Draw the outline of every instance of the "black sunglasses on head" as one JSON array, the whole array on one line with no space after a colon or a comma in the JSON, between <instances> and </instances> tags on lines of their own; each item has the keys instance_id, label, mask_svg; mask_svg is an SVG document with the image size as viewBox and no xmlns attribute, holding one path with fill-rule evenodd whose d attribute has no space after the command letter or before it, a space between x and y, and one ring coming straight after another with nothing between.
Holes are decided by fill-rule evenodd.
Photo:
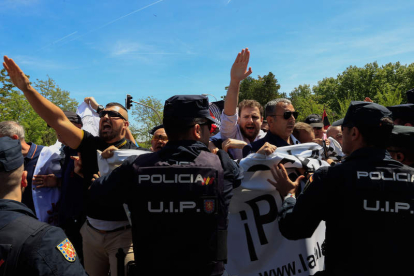
<instances>
[{"instance_id":1,"label":"black sunglasses on head","mask_svg":"<svg viewBox=\"0 0 414 276\"><path fill-rule=\"evenodd\" d=\"M109 110L104 110L99 113L99 117L102 118L106 116L107 115L109 116L107 117L114 118L121 118L125 120L126 120L120 113L115 111Z\"/></svg>"},{"instance_id":2,"label":"black sunglasses on head","mask_svg":"<svg viewBox=\"0 0 414 276\"><path fill-rule=\"evenodd\" d=\"M288 120L293 115L294 118L297 119L299 113L295 111L294 112L290 111L285 111L283 115L267 115L270 116L283 116L284 119Z\"/></svg>"}]
</instances>

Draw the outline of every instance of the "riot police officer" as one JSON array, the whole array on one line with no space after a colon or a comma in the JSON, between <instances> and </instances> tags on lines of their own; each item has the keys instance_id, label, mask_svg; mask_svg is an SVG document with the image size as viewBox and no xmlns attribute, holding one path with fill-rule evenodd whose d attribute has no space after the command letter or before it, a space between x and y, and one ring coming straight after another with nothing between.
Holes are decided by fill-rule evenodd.
<instances>
[{"instance_id":1,"label":"riot police officer","mask_svg":"<svg viewBox=\"0 0 414 276\"><path fill-rule=\"evenodd\" d=\"M38 221L32 211L21 202L23 189L27 186L27 172L22 170L24 161L19 140L15 140L8 137L2 137L0 140L0 275L87 275L84 270L80 262L74 247L65 235L62 229Z\"/></svg>"},{"instance_id":2,"label":"riot police officer","mask_svg":"<svg viewBox=\"0 0 414 276\"><path fill-rule=\"evenodd\" d=\"M169 141L160 151L127 159L124 163L110 174L97 180L92 184L90 192L92 200L102 202L109 201L117 197L127 202L131 214L135 262L140 275L223 275L226 258L227 215L233 187L240 185L242 175L240 167L221 149L216 155L209 152L208 146L211 125L216 121L210 116L208 100L204 95L181 95L172 97L165 101L163 122Z\"/></svg>"},{"instance_id":3,"label":"riot police officer","mask_svg":"<svg viewBox=\"0 0 414 276\"><path fill-rule=\"evenodd\" d=\"M392 158L404 164L414 168L414 127L408 126L395 125L393 131L392 130L391 144L388 150Z\"/></svg>"},{"instance_id":4,"label":"riot police officer","mask_svg":"<svg viewBox=\"0 0 414 276\"><path fill-rule=\"evenodd\" d=\"M351 102L343 122L343 150L348 156L342 163L332 167L321 168L311 176L304 190L296 200L295 193L298 181L292 182L288 177L282 164L271 169L276 181L270 181L279 191L285 197L279 219L279 226L282 233L288 239L308 238L323 219L326 223L325 270L326 275L407 275L412 273L412 261L414 257L414 200L414 169L393 160L386 150L392 129L391 112L386 108L378 104L366 102Z\"/></svg>"}]
</instances>

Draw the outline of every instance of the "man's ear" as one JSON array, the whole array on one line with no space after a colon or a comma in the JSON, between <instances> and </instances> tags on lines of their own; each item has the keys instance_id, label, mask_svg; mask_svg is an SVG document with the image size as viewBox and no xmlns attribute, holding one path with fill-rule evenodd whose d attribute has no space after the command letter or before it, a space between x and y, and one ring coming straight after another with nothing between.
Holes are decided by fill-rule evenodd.
<instances>
[{"instance_id":1,"label":"man's ear","mask_svg":"<svg viewBox=\"0 0 414 276\"><path fill-rule=\"evenodd\" d=\"M197 140L201 139L201 126L199 124L195 124L194 129L193 127L193 132L194 136L198 139Z\"/></svg>"},{"instance_id":2,"label":"man's ear","mask_svg":"<svg viewBox=\"0 0 414 276\"><path fill-rule=\"evenodd\" d=\"M15 134L10 137L15 140L19 140L19 139L18 135Z\"/></svg>"},{"instance_id":3,"label":"man's ear","mask_svg":"<svg viewBox=\"0 0 414 276\"><path fill-rule=\"evenodd\" d=\"M125 121L124 124L124 126L129 127L129 121Z\"/></svg>"},{"instance_id":4,"label":"man's ear","mask_svg":"<svg viewBox=\"0 0 414 276\"><path fill-rule=\"evenodd\" d=\"M27 178L27 173L28 173L27 171L23 171L22 176L21 183L21 187L23 188L27 187L28 183Z\"/></svg>"},{"instance_id":5,"label":"man's ear","mask_svg":"<svg viewBox=\"0 0 414 276\"><path fill-rule=\"evenodd\" d=\"M361 134L358 128L354 127L352 127L351 132L351 138L353 141L359 139L361 135Z\"/></svg>"}]
</instances>

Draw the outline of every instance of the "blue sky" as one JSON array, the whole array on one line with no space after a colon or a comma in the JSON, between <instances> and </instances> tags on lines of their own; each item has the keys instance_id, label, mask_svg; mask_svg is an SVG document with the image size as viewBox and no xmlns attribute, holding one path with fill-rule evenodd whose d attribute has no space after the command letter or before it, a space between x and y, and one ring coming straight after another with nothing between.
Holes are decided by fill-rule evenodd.
<instances>
[{"instance_id":1,"label":"blue sky","mask_svg":"<svg viewBox=\"0 0 414 276\"><path fill-rule=\"evenodd\" d=\"M238 51L247 46L251 51L250 65L253 70L253 78L273 71L281 87L281 92L289 92L301 84L314 84L326 77L334 77L351 65L362 66L376 60L380 65L399 61L403 64L414 63L414 1L407 0L381 1L350 1L238 0L144 0L140 1L122 0L113 1L41 0L0 0L0 54L13 58L32 79L46 79L48 74L62 89L70 91L70 95L79 101L88 96L93 96L102 104L113 101L124 102L125 94L132 94L135 100L152 95L163 102L174 94L211 94L218 98L225 94L224 87L230 83L229 71Z\"/></svg>"}]
</instances>

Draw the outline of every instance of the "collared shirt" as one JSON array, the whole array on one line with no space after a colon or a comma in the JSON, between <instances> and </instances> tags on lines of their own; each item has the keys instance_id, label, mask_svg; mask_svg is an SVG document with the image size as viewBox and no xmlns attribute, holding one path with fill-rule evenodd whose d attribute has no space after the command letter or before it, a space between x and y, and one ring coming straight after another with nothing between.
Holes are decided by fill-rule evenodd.
<instances>
[{"instance_id":1,"label":"collared shirt","mask_svg":"<svg viewBox=\"0 0 414 276\"><path fill-rule=\"evenodd\" d=\"M36 214L33 200L32 189L32 182L34 170L36 166L40 153L43 148L43 146L34 144L34 143L29 142L30 148L27 154L24 158L24 170L27 171L27 187L26 187L22 196L22 202L30 209Z\"/></svg>"},{"instance_id":2,"label":"collared shirt","mask_svg":"<svg viewBox=\"0 0 414 276\"><path fill-rule=\"evenodd\" d=\"M221 121L220 134L223 141L229 138L244 141L249 144L250 144L250 140L243 136L242 132L241 132L239 124L237 123L238 119L238 115L237 111L236 114L232 116L225 115L222 111L221 117ZM235 160L236 159L241 159L243 156L242 149L229 149L229 151ZM266 133L261 130L260 130L254 141L256 141L264 137L265 137Z\"/></svg>"},{"instance_id":3,"label":"collared shirt","mask_svg":"<svg viewBox=\"0 0 414 276\"><path fill-rule=\"evenodd\" d=\"M268 142L273 145L277 147L290 146L287 142L277 135L274 134L269 131L268 131L265 137L248 145L246 145L243 149L243 157L246 157L248 154L257 152L266 142ZM300 144L300 143L291 133L290 138L292 142L292 145Z\"/></svg>"}]
</instances>

